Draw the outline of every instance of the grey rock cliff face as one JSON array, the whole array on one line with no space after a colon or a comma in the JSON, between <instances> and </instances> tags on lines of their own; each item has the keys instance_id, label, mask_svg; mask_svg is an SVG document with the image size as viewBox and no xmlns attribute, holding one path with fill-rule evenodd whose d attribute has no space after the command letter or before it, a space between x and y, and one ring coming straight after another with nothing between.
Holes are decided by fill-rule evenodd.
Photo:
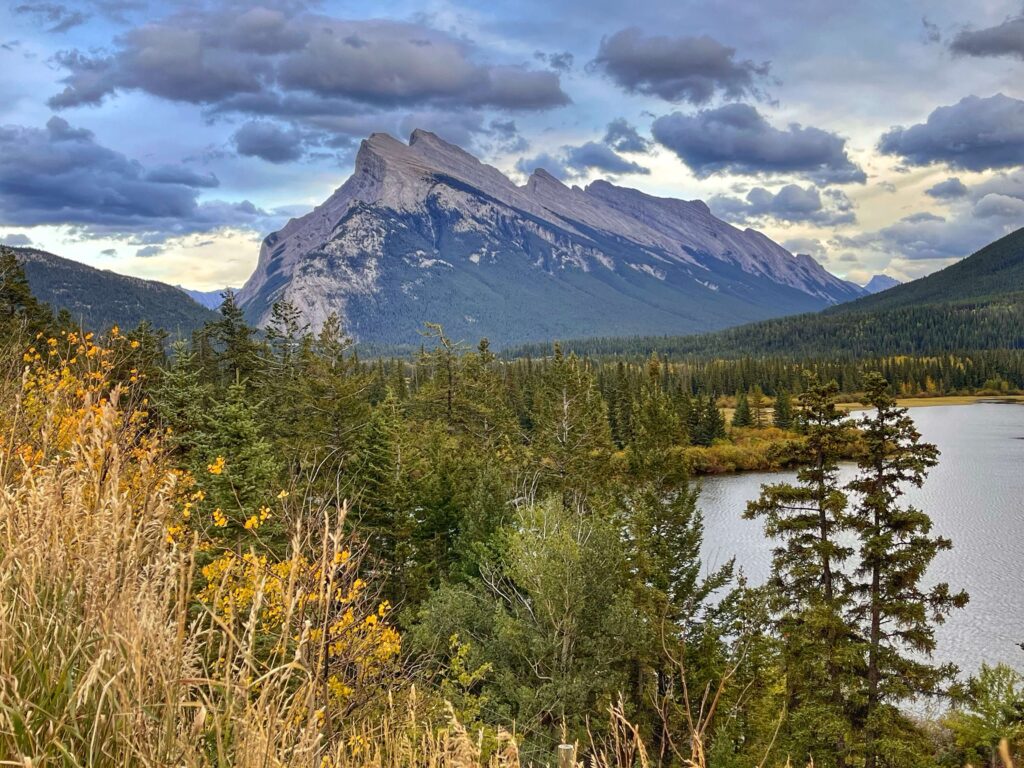
<instances>
[{"instance_id":1,"label":"grey rock cliff face","mask_svg":"<svg viewBox=\"0 0 1024 768\"><path fill-rule=\"evenodd\" d=\"M442 322L452 335L469 339L486 336L498 344L572 336L695 332L772 316L816 309L863 295L863 290L828 273L809 256L794 256L758 231L736 229L713 216L703 202L660 198L598 180L585 188L567 186L539 168L522 187L494 168L429 132L416 130L407 144L385 134L374 134L361 143L352 176L321 205L264 239L256 270L237 296L252 322L265 323L275 300L288 299L315 329L334 312L359 340L389 343L417 343L423 321Z\"/></svg>"}]
</instances>

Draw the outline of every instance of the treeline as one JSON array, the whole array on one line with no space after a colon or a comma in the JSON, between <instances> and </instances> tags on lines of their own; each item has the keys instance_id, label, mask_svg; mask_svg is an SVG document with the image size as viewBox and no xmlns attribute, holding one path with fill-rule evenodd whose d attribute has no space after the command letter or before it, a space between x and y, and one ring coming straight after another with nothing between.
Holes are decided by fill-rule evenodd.
<instances>
[{"instance_id":1,"label":"treeline","mask_svg":"<svg viewBox=\"0 0 1024 768\"><path fill-rule=\"evenodd\" d=\"M217 686L163 734L189 733L214 764L240 764L233 734L251 726L207 724L193 713L258 702L264 715L281 710L273 728L302 723L306 764L340 765L342 753L365 759L376 737L423 744L422 722L403 725L405 736L372 724L394 716L394 700L449 702L453 729L479 733L474 761L503 750L500 765L549 762L556 741L578 742L586 758L608 766L667 765L951 766L991 759L1003 734L1019 737L1024 719L1024 692L1019 676L1005 668L983 669L963 691L953 688L955 668L929 663L935 623L967 600L955 588L923 586L930 559L951 544L930 534L928 514L901 505L898 483L921 483L936 458L878 373L859 371L857 388L874 413L854 425L835 408L840 385L795 367L758 382L768 368L686 368L651 357L639 363L587 361L555 348L541 360L499 361L486 343L464 350L433 325L415 362L359 361L335 317L312 334L289 304L279 303L263 336L247 325L229 293L214 322L164 356L162 339L145 326L93 340L46 317L11 264L0 264L0 320L12 345L24 340L27 351L6 355L9 383L28 365L33 419L54 413L46 398L63 398L58 440L14 446L27 467L55 458L55 479L114 459L137 463L142 480L133 471L99 472L98 489L123 476L130 494L151 487L156 442L169 449L178 496L159 545L200 569L163 602L215 619L181 658L208 656L210 675L241 659L231 686ZM771 487L750 509L777 547L772 579L765 586L747 584L739 562L709 570L701 558L703 522L689 471L689 451L716 446L726 436L774 431L803 468L796 485ZM902 708L917 695L954 701L955 711L940 720L921 722ZM71 435L89 435L94 412L118 445L81 437L101 458L82 459ZM861 468L851 487L837 485L835 461L854 455ZM20 679L40 674L40 665L13 662L0 673ZM271 681L288 669L304 682L273 688ZM89 511L96 494L88 477L78 498ZM182 635L194 620L153 622ZM55 728L36 712L41 744ZM11 394L3 418L22 418ZM435 764L477 765L463 754ZM357 739L346 726L370 723ZM102 571L124 579L120 565ZM151 514L141 501L132 514Z\"/></svg>"}]
</instances>

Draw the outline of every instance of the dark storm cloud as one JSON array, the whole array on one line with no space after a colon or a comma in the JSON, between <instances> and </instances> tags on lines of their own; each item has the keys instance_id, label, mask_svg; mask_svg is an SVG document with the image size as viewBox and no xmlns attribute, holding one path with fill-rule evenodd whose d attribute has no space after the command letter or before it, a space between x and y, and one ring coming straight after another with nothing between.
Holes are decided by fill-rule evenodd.
<instances>
[{"instance_id":1,"label":"dark storm cloud","mask_svg":"<svg viewBox=\"0 0 1024 768\"><path fill-rule=\"evenodd\" d=\"M907 165L924 166L936 163L945 163L954 168L977 171L1018 166L1024 163L1024 102L1001 94L986 98L968 96L954 105L936 108L924 122L907 128L895 127L882 136L878 148L884 154L900 156Z\"/></svg>"},{"instance_id":2,"label":"dark storm cloud","mask_svg":"<svg viewBox=\"0 0 1024 768\"><path fill-rule=\"evenodd\" d=\"M244 124L236 131L232 139L239 155L261 158L268 162L277 164L295 161L302 157L305 151L300 133L296 129L282 127L272 123L263 121L255 121Z\"/></svg>"},{"instance_id":3,"label":"dark storm cloud","mask_svg":"<svg viewBox=\"0 0 1024 768\"><path fill-rule=\"evenodd\" d=\"M978 30L966 30L957 34L949 46L955 54L980 57L1009 56L1024 59L1024 15L1006 20L999 25Z\"/></svg>"},{"instance_id":4,"label":"dark storm cloud","mask_svg":"<svg viewBox=\"0 0 1024 768\"><path fill-rule=\"evenodd\" d=\"M261 115L292 95L307 100L307 113L334 114L335 102L382 108L399 106L490 107L512 110L541 110L569 103L556 72L516 66L498 66L478 62L475 48L464 40L419 24L379 20L348 20L262 8L233 12L188 8L162 20L131 29L119 38L113 55L93 56L76 51L61 54L55 61L68 72L64 90L49 101L56 108L98 103L118 91L139 90L170 100L204 105L214 110L232 109Z\"/></svg>"},{"instance_id":5,"label":"dark storm cloud","mask_svg":"<svg viewBox=\"0 0 1024 768\"><path fill-rule=\"evenodd\" d=\"M175 235L233 227L267 229L266 225L276 214L259 209L248 202L197 201L200 189L213 187L216 179L184 168L163 167L148 171L139 163L98 143L89 131L74 128L61 118L53 117L44 129L19 126L0 126L0 220L14 226L69 225L85 236L144 234L152 241Z\"/></svg>"},{"instance_id":6,"label":"dark storm cloud","mask_svg":"<svg viewBox=\"0 0 1024 768\"><path fill-rule=\"evenodd\" d=\"M705 35L694 37L647 36L639 28L627 28L603 39L591 67L603 72L614 82L628 92L657 96L672 102L684 101L699 105L707 103L717 92L732 100L749 95L759 95L758 82L768 73L769 65L736 59L736 50Z\"/></svg>"},{"instance_id":7,"label":"dark storm cloud","mask_svg":"<svg viewBox=\"0 0 1024 768\"><path fill-rule=\"evenodd\" d=\"M147 181L165 184L180 184L194 188L215 188L219 186L219 179L212 173L203 174L183 166L161 166L146 172L145 177Z\"/></svg>"},{"instance_id":8,"label":"dark storm cloud","mask_svg":"<svg viewBox=\"0 0 1024 768\"><path fill-rule=\"evenodd\" d=\"M957 178L954 177L938 183L926 190L926 194L934 198L942 200L949 200L963 197L968 194L968 188Z\"/></svg>"},{"instance_id":9,"label":"dark storm cloud","mask_svg":"<svg viewBox=\"0 0 1024 768\"><path fill-rule=\"evenodd\" d=\"M722 195L712 197L708 202L713 212L730 221L742 222L769 219L792 223L803 222L824 225L850 224L856 220L852 202L841 190L826 190L824 194L815 186L802 187L789 183L774 193L762 187L755 187L748 192L745 198L738 198Z\"/></svg>"},{"instance_id":10,"label":"dark storm cloud","mask_svg":"<svg viewBox=\"0 0 1024 768\"><path fill-rule=\"evenodd\" d=\"M54 33L63 33L88 21L88 16L82 12L58 3L36 2L31 2L14 5L12 9L15 14L32 16L41 24L47 26L47 31Z\"/></svg>"},{"instance_id":11,"label":"dark storm cloud","mask_svg":"<svg viewBox=\"0 0 1024 768\"><path fill-rule=\"evenodd\" d=\"M649 174L650 170L637 163L623 158L607 145L596 142L588 142L582 145L566 148L566 155L565 166L583 175L590 170L594 170L612 175L619 175L632 173L639 174Z\"/></svg>"},{"instance_id":12,"label":"dark storm cloud","mask_svg":"<svg viewBox=\"0 0 1024 768\"><path fill-rule=\"evenodd\" d=\"M620 152L645 153L650 150L651 142L640 135L636 128L629 123L625 118L617 118L608 124L603 140L605 144Z\"/></svg>"},{"instance_id":13,"label":"dark storm cloud","mask_svg":"<svg viewBox=\"0 0 1024 768\"><path fill-rule=\"evenodd\" d=\"M850 160L845 148L846 140L836 134L817 128L792 124L784 129L775 128L753 107L743 104L729 104L716 109L703 110L693 114L674 113L659 118L653 122L652 133L657 142L673 152L690 167L699 179L719 173L750 175L793 173L824 183L863 183L866 179L864 172Z\"/></svg>"}]
</instances>

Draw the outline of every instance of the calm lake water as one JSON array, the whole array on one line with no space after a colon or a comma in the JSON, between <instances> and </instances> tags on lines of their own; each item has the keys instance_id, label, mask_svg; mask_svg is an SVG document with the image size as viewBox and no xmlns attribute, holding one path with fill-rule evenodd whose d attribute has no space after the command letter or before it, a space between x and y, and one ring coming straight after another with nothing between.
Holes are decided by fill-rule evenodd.
<instances>
[{"instance_id":1,"label":"calm lake water","mask_svg":"<svg viewBox=\"0 0 1024 768\"><path fill-rule=\"evenodd\" d=\"M982 662L1005 662L1024 672L1024 652L1017 644L1024 641L1024 405L1000 404L920 407L910 411L925 440L936 443L942 452L939 465L932 470L922 489L911 489L904 498L932 516L937 533L953 539L953 551L938 554L927 576L931 582L947 581L952 588L966 589L971 597L967 607L953 613L937 633L937 660L956 662L964 672L974 672ZM765 539L760 522L741 519L747 502L757 497L762 484L791 480L793 472L744 474L703 478L699 504L705 515L705 560L713 566L735 555L752 583L764 583L770 568L772 542ZM854 466L842 467L843 481L853 477Z\"/></svg>"}]
</instances>

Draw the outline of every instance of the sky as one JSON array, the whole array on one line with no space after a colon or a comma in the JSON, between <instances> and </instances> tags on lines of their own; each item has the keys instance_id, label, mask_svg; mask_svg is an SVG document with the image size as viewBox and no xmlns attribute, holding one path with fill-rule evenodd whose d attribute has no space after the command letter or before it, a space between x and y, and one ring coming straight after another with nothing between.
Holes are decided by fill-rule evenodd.
<instances>
[{"instance_id":1,"label":"sky","mask_svg":"<svg viewBox=\"0 0 1024 768\"><path fill-rule=\"evenodd\" d=\"M198 0L17 1L0 8L0 242L37 247L105 269L207 290L242 285L253 269L262 237L322 201L348 177L359 141L377 130L405 138L415 127L435 131L522 182L536 166L579 186L599 177L656 195L705 200L715 213L736 226L758 228L794 252L809 253L838 275L862 283L878 272L904 280L923 276L1024 225L1024 4L999 0L893 2L870 0L526 0L479 2L341 2Z\"/></svg>"}]
</instances>

